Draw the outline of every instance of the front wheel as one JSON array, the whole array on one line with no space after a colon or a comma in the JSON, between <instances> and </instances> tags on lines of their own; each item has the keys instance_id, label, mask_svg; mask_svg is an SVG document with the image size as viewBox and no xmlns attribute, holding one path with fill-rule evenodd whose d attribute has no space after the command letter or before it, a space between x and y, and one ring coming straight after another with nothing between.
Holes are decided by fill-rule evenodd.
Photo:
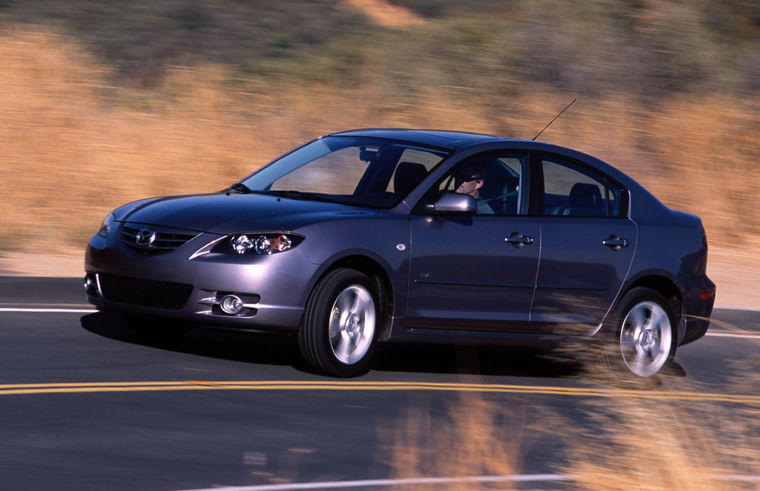
<instances>
[{"instance_id":1,"label":"front wheel","mask_svg":"<svg viewBox=\"0 0 760 491\"><path fill-rule=\"evenodd\" d=\"M614 317L616 335L608 347L608 356L618 359L617 364L638 378L650 378L668 366L674 356L676 348L676 317L668 301L656 291L646 288L635 288L626 294L621 301ZM610 351L617 350L617 356Z\"/></svg>"},{"instance_id":2,"label":"front wheel","mask_svg":"<svg viewBox=\"0 0 760 491\"><path fill-rule=\"evenodd\" d=\"M306 363L313 369L336 376L344 377L357 375L367 370L374 348L380 312L377 288L370 278L358 271L350 269L338 269L329 273L318 282L307 304L303 321L298 333L299 348Z\"/></svg>"}]
</instances>

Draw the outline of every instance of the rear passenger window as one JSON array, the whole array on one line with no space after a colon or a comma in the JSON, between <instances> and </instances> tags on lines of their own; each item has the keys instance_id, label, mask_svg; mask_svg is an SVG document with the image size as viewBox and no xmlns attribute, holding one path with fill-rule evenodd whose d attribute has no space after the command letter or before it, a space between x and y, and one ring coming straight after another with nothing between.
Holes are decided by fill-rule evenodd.
<instances>
[{"instance_id":1,"label":"rear passenger window","mask_svg":"<svg viewBox=\"0 0 760 491\"><path fill-rule=\"evenodd\" d=\"M544 215L551 216L610 217L617 217L622 216L622 189L608 180L605 176L569 162L544 158L542 163L544 186Z\"/></svg>"}]
</instances>

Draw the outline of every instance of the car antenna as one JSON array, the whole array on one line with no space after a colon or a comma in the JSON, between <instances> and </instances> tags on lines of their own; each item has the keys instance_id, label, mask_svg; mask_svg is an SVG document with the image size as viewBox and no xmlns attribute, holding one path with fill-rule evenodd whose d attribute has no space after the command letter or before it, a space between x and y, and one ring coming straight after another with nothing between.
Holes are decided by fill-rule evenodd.
<instances>
[{"instance_id":1,"label":"car antenna","mask_svg":"<svg viewBox=\"0 0 760 491\"><path fill-rule=\"evenodd\" d=\"M565 112L570 106L576 102L577 98L574 98L568 105L543 128L537 135L532 138L532 140L536 140L547 128Z\"/></svg>"}]
</instances>

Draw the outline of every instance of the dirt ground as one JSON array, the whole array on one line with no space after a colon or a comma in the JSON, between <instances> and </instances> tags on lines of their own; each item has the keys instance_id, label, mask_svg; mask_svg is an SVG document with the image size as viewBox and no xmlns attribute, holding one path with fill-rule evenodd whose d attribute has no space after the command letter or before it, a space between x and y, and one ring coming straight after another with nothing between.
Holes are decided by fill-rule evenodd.
<instances>
[{"instance_id":1,"label":"dirt ground","mask_svg":"<svg viewBox=\"0 0 760 491\"><path fill-rule=\"evenodd\" d=\"M760 257L755 250L745 249L730 249L712 248L709 253L708 260L708 275L717 286L716 301L716 306L723 308L734 308L760 310L760 288L758 284L760 280Z\"/></svg>"},{"instance_id":2,"label":"dirt ground","mask_svg":"<svg viewBox=\"0 0 760 491\"><path fill-rule=\"evenodd\" d=\"M760 256L750 248L737 250L711 247L708 260L708 275L717 284L716 306L722 308L734 308L760 310L760 289L757 284L760 280ZM83 251L71 249L54 256L17 252L3 252L0 256L0 275L51 277L83 277Z\"/></svg>"}]
</instances>

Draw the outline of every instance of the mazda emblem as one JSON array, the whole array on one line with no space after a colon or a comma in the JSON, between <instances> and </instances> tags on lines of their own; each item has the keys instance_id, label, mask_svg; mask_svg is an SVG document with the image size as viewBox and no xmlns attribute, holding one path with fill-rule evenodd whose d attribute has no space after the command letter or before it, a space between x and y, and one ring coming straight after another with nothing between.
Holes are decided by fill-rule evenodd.
<instances>
[{"instance_id":1,"label":"mazda emblem","mask_svg":"<svg viewBox=\"0 0 760 491\"><path fill-rule=\"evenodd\" d=\"M142 229L136 234L135 239L136 244L142 247L149 247L155 242L157 233L148 229Z\"/></svg>"}]
</instances>

